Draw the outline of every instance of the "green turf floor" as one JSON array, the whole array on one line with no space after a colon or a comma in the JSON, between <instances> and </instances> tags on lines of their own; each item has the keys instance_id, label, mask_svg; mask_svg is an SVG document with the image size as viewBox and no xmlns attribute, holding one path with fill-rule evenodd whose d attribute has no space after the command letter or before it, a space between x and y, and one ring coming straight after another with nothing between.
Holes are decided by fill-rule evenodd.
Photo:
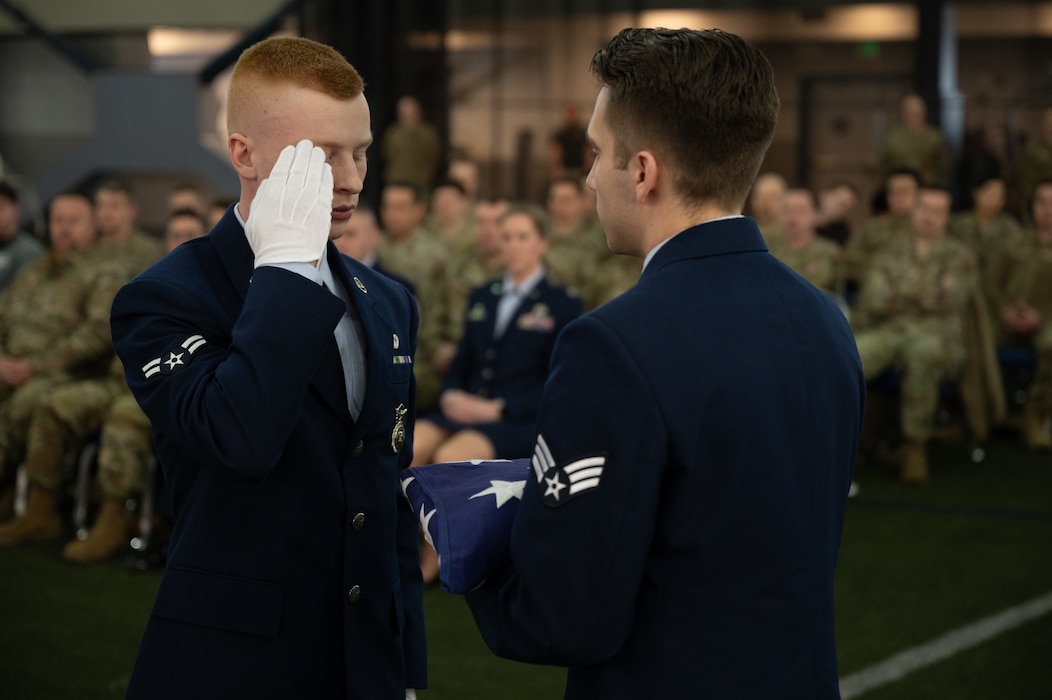
<instances>
[{"instance_id":1,"label":"green turf floor","mask_svg":"<svg viewBox=\"0 0 1052 700\"><path fill-rule=\"evenodd\" d=\"M1004 435L990 442L986 461L973 465L960 445L935 445L932 449L932 482L920 488L899 484L893 472L878 466L861 466L856 473L862 493L849 504L837 580L837 632L841 675L850 675L903 650L1052 591L1052 455L1030 453ZM119 560L95 567L77 567L60 561L61 545L38 545L0 551L0 700L85 700L122 697L139 638L160 578L158 572L128 572ZM866 700L1047 700L1052 697L1052 615L1046 615L971 649L863 695ZM429 638L431 689L420 696L435 700L561 698L564 675L562 669L535 667L495 659L485 648L462 600L431 588L425 598ZM699 678L699 699L705 681Z\"/></svg>"}]
</instances>

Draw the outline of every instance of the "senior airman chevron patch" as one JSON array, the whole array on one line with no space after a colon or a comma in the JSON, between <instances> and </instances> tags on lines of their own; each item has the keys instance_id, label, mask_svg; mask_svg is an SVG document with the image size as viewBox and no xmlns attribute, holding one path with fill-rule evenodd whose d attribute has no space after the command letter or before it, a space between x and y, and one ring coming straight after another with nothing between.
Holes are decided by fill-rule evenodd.
<instances>
[{"instance_id":1,"label":"senior airman chevron patch","mask_svg":"<svg viewBox=\"0 0 1052 700\"><path fill-rule=\"evenodd\" d=\"M562 466L557 464L543 435L539 435L531 462L537 482L543 489L541 496L544 503L552 507L559 506L578 496L598 488L605 468L606 456L600 455L579 459Z\"/></svg>"}]
</instances>

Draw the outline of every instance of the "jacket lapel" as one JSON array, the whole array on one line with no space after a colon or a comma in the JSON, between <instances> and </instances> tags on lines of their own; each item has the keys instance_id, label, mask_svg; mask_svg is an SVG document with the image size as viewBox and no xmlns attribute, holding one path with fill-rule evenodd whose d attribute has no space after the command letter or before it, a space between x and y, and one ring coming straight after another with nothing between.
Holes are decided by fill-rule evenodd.
<instances>
[{"instance_id":1,"label":"jacket lapel","mask_svg":"<svg viewBox=\"0 0 1052 700\"><path fill-rule=\"evenodd\" d=\"M328 260L334 275L343 285L357 313L361 325L364 345L364 355L366 364L365 391L362 409L354 430L356 437L365 433L374 422L389 412L393 415L395 407L383 407L384 388L389 382L388 372L394 353L393 346L395 331L375 306L376 297L361 278L355 275L350 262L330 243L328 250ZM399 342L409 342L407 337Z\"/></svg>"}]
</instances>

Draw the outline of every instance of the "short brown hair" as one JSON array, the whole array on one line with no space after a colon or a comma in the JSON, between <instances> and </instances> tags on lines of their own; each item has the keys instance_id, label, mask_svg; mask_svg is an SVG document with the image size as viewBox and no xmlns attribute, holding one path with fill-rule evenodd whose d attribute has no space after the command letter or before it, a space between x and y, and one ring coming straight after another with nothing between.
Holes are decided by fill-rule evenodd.
<instances>
[{"instance_id":1,"label":"short brown hair","mask_svg":"<svg viewBox=\"0 0 1052 700\"><path fill-rule=\"evenodd\" d=\"M543 238L547 239L549 236L549 219L546 213L538 206L533 203L512 203L498 218L498 223L502 223L508 218L515 215L524 215L530 219L533 226L538 234Z\"/></svg>"},{"instance_id":2,"label":"short brown hair","mask_svg":"<svg viewBox=\"0 0 1052 700\"><path fill-rule=\"evenodd\" d=\"M632 154L641 150L655 150L671 165L673 185L688 204L712 202L737 210L744 202L773 136L779 105L772 67L763 54L738 36L718 30L628 28L621 31L592 60L591 71L609 94L607 119L615 139L616 167L624 168Z\"/></svg>"},{"instance_id":3,"label":"short brown hair","mask_svg":"<svg viewBox=\"0 0 1052 700\"><path fill-rule=\"evenodd\" d=\"M309 39L294 37L273 37L254 44L241 54L232 72L228 92L228 130L234 131L251 96L263 84L277 85L290 84L311 89L341 100L348 100L358 97L364 90L363 80L355 68L334 48Z\"/></svg>"}]
</instances>

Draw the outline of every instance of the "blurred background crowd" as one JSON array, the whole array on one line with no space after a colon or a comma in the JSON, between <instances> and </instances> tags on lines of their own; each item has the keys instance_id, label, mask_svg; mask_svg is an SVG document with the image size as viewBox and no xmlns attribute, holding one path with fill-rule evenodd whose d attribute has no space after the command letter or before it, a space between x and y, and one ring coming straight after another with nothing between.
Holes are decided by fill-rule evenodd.
<instances>
[{"instance_id":1,"label":"blurred background crowd","mask_svg":"<svg viewBox=\"0 0 1052 700\"><path fill-rule=\"evenodd\" d=\"M233 202L237 179L227 164L224 106L225 79L240 50L269 34L301 34L335 45L362 71L375 131L365 192L339 249L405 283L419 300L418 413L432 433L418 443L417 461L528 456L507 429L532 425L554 335L574 316L606 302L637 282L643 261L609 253L586 179L592 155L585 134L594 94L589 58L615 31L627 25L720 27L760 45L775 66L783 105L776 136L744 211L758 221L772 254L837 299L853 327L872 395L861 460L890 462L908 482L928 482L927 444L946 433L957 437L976 461L994 431L1047 451L1052 441L1052 3L952 3L714 2L684 10L651 3L394 2L383 5L329 1L196 3L149 9L129 0L82 5L56 0L5 2L0 5L0 517L0 546L67 537L66 559L87 563L126 553L133 535L137 566L163 561L164 506L146 420L132 400L109 342L108 311L115 289L181 242L204 235ZM455 439L459 427L487 425L488 444Z\"/></svg>"}]
</instances>

